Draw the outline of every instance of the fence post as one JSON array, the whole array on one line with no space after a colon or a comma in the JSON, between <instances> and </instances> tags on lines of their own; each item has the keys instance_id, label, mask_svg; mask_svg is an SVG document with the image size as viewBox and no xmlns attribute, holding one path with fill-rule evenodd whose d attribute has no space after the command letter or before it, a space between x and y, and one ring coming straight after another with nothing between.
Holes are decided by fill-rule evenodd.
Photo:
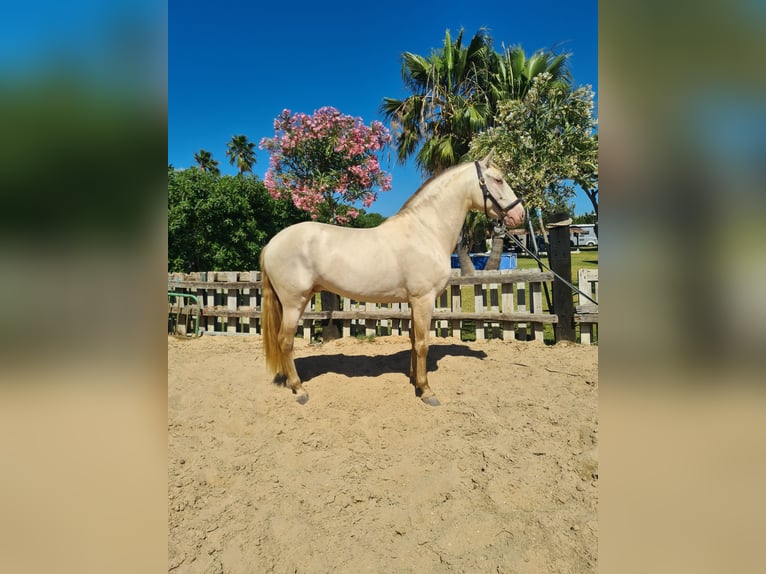
<instances>
[{"instance_id":1,"label":"fence post","mask_svg":"<svg viewBox=\"0 0 766 574\"><path fill-rule=\"evenodd\" d=\"M365 319L365 337L374 337L376 334L376 319ZM375 303L365 302L365 311L369 313L377 311Z\"/></svg>"},{"instance_id":2,"label":"fence post","mask_svg":"<svg viewBox=\"0 0 766 574\"><path fill-rule=\"evenodd\" d=\"M341 333L335 321L338 321L331 318L326 320L322 321L322 338L325 343L340 338ZM339 296L333 293L326 291L321 291L320 293L322 312L329 311L331 312L339 310Z\"/></svg>"},{"instance_id":3,"label":"fence post","mask_svg":"<svg viewBox=\"0 0 766 574\"><path fill-rule=\"evenodd\" d=\"M501 313L509 313L513 312L513 287L511 283L503 283L501 287ZM502 324L502 334L503 340L508 341L514 339L513 323L505 320Z\"/></svg>"},{"instance_id":4,"label":"fence post","mask_svg":"<svg viewBox=\"0 0 766 574\"><path fill-rule=\"evenodd\" d=\"M531 313L540 314L543 312L543 282L536 282L529 282L529 305ZM531 323L531 328L533 340L541 343L544 342L544 323L537 321Z\"/></svg>"},{"instance_id":5,"label":"fence post","mask_svg":"<svg viewBox=\"0 0 766 574\"><path fill-rule=\"evenodd\" d=\"M478 316L485 312L484 285L480 282L482 278L478 277L477 278L478 283L474 284L474 304L475 312ZM475 324L475 333L477 341L485 339L484 320L477 317L474 322Z\"/></svg>"},{"instance_id":6,"label":"fence post","mask_svg":"<svg viewBox=\"0 0 766 574\"><path fill-rule=\"evenodd\" d=\"M238 297L239 289L227 288L227 310L232 311L237 311L238 307ZM236 333L239 320L239 317L227 315L226 318L226 332L231 333ZM238 282L238 272L227 272L227 282Z\"/></svg>"},{"instance_id":7,"label":"fence post","mask_svg":"<svg viewBox=\"0 0 766 574\"><path fill-rule=\"evenodd\" d=\"M211 282L211 288L206 289L205 302L205 306L210 308L212 312L215 307L215 303L216 293L214 284L216 277L216 272L213 271L203 272L203 281ZM205 317L205 330L208 332L215 332L216 328L217 318L215 315L209 315Z\"/></svg>"},{"instance_id":8,"label":"fence post","mask_svg":"<svg viewBox=\"0 0 766 574\"><path fill-rule=\"evenodd\" d=\"M411 332L412 326L410 318L403 318L401 324L400 335L409 337ZM401 305L401 310L411 316L411 310L408 302L402 302Z\"/></svg>"},{"instance_id":9,"label":"fence post","mask_svg":"<svg viewBox=\"0 0 766 574\"><path fill-rule=\"evenodd\" d=\"M517 311L522 312L528 311L526 302L527 298L527 284L524 282L516 282L517 307ZM516 339L523 341L528 341L528 323L516 323Z\"/></svg>"},{"instance_id":10,"label":"fence post","mask_svg":"<svg viewBox=\"0 0 766 574\"><path fill-rule=\"evenodd\" d=\"M462 299L461 286L459 285L450 285L451 297L451 308L452 312L462 312L462 304L461 297ZM461 338L461 320L457 319L453 319L451 323L452 329L452 336L460 341Z\"/></svg>"},{"instance_id":11,"label":"fence post","mask_svg":"<svg viewBox=\"0 0 766 574\"><path fill-rule=\"evenodd\" d=\"M571 288L554 277L552 289L552 297L553 311L558 317L558 322L554 324L555 341L576 341L574 322L574 306ZM549 238L549 256L551 269L571 282L571 250L569 225L572 219L565 219L550 225Z\"/></svg>"},{"instance_id":12,"label":"fence post","mask_svg":"<svg viewBox=\"0 0 766 574\"><path fill-rule=\"evenodd\" d=\"M351 319L346 318L342 320L342 337L351 337ZM342 304L342 309L347 312L352 310L352 303L350 297L343 297Z\"/></svg>"}]
</instances>

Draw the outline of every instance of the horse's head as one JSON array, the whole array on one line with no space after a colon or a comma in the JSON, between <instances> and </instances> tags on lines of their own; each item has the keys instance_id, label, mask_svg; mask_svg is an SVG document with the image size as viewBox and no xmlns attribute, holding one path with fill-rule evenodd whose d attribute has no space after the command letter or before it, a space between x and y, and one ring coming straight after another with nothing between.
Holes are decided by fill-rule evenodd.
<instances>
[{"instance_id":1,"label":"horse's head","mask_svg":"<svg viewBox=\"0 0 766 574\"><path fill-rule=\"evenodd\" d=\"M519 199L505 180L503 173L491 162L494 151L491 151L484 159L475 162L480 185L482 192L482 208L495 218L504 221L506 225L512 228L521 225L524 219L524 210Z\"/></svg>"}]
</instances>

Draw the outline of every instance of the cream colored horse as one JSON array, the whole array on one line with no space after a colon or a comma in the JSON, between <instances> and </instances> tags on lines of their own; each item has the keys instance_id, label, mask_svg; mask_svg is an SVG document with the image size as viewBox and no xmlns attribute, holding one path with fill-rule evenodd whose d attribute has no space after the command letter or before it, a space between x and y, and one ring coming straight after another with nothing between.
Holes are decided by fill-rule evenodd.
<instances>
[{"instance_id":1,"label":"cream colored horse","mask_svg":"<svg viewBox=\"0 0 766 574\"><path fill-rule=\"evenodd\" d=\"M297 373L293 358L293 343L299 320L312 294L323 289L357 300L371 302L409 302L412 317L410 378L422 400L431 406L440 404L427 382L426 362L428 339L435 298L445 289L451 273L450 256L457 242L467 212L472 209L482 210L515 228L525 218L522 206L496 166L490 164L491 152L483 161L460 164L427 181L404 205L399 212L377 227L366 229L346 228L312 222L296 224L281 231L268 244L261 255L262 287L262 333L267 366L274 376L274 383L289 385L300 404L309 399Z\"/></svg>"}]
</instances>

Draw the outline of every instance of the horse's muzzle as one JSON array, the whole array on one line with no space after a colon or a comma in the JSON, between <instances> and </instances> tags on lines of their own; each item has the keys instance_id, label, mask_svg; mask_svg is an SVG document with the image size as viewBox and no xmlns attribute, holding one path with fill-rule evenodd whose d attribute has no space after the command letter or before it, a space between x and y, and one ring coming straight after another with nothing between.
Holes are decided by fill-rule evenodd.
<instances>
[{"instance_id":1,"label":"horse's muzzle","mask_svg":"<svg viewBox=\"0 0 766 574\"><path fill-rule=\"evenodd\" d=\"M517 204L517 205L507 212L506 212L504 220L506 225L510 228L514 228L519 226L523 223L524 219L524 210L521 204Z\"/></svg>"}]
</instances>

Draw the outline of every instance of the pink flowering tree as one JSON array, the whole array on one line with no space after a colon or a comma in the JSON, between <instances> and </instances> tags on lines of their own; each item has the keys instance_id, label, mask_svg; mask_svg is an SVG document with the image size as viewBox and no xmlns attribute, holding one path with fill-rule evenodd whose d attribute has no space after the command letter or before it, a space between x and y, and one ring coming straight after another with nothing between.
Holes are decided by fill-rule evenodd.
<instances>
[{"instance_id":1,"label":"pink flowering tree","mask_svg":"<svg viewBox=\"0 0 766 574\"><path fill-rule=\"evenodd\" d=\"M381 170L378 155L391 141L390 134L381 122L374 121L367 127L361 119L341 114L336 108L324 107L310 115L284 110L274 121L275 134L273 138L262 138L260 148L270 151L270 164L264 179L265 186L274 198L290 197L296 207L309 213L312 219L329 223L343 224L359 215L355 206L370 207L377 197L379 191L388 191L391 187L391 176Z\"/></svg>"}]
</instances>

